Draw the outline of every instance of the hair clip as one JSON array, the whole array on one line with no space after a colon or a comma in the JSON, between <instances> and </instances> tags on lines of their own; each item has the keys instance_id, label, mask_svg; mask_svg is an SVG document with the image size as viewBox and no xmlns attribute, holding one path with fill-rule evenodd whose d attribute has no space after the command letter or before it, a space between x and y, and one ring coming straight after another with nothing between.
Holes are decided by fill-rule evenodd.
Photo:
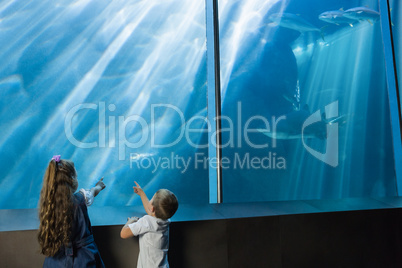
<instances>
[{"instance_id":1,"label":"hair clip","mask_svg":"<svg viewBox=\"0 0 402 268\"><path fill-rule=\"evenodd\" d=\"M55 160L56 163L59 163L60 161L61 155L56 155L52 157L52 160Z\"/></svg>"}]
</instances>

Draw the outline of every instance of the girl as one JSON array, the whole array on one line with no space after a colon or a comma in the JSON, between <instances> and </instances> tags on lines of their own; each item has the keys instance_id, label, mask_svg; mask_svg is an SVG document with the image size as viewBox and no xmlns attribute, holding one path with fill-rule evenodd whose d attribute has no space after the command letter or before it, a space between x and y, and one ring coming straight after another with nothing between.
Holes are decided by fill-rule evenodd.
<instances>
[{"instance_id":1,"label":"girl","mask_svg":"<svg viewBox=\"0 0 402 268\"><path fill-rule=\"evenodd\" d=\"M43 267L104 267L104 265L94 240L92 233L91 225L87 211L87 205L91 205L95 196L106 187L102 177L91 190L86 190L82 189L74 194L78 186L76 171L73 162L66 160L62 160L59 155L53 157L48 166L45 173L43 185L40 196L39 207L39 216L40 224L38 236L41 251L46 257Z\"/></svg>"}]
</instances>

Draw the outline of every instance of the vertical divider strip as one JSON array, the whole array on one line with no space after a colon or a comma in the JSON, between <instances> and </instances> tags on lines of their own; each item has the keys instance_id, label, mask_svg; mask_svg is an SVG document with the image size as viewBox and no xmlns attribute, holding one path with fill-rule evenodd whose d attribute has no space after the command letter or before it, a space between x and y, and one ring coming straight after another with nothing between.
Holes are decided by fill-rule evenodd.
<instances>
[{"instance_id":1,"label":"vertical divider strip","mask_svg":"<svg viewBox=\"0 0 402 268\"><path fill-rule=\"evenodd\" d=\"M207 54L207 89L208 123L208 142L209 146L208 155L209 181L209 203L222 203L223 199L221 162L222 158L222 153L221 122L221 102L220 79L220 67L219 44L219 29L218 6L217 0L206 0L206 18ZM216 160L216 165L212 166L210 163L211 159Z\"/></svg>"},{"instance_id":2,"label":"vertical divider strip","mask_svg":"<svg viewBox=\"0 0 402 268\"><path fill-rule=\"evenodd\" d=\"M394 154L396 181L396 187L398 195L402 195L402 129L401 106L399 95L398 82L396 68L395 54L393 45L392 26L390 15L390 9L388 0L379 0L380 14L381 27L385 61L387 85L390 109Z\"/></svg>"}]
</instances>

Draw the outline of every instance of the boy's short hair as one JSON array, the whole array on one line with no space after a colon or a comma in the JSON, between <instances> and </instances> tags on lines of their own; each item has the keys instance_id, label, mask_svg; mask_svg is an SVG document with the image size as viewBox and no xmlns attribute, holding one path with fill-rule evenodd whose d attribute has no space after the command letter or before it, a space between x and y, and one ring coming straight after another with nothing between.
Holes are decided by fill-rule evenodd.
<instances>
[{"instance_id":1,"label":"boy's short hair","mask_svg":"<svg viewBox=\"0 0 402 268\"><path fill-rule=\"evenodd\" d=\"M178 201L176 196L170 191L166 189L162 189L158 190L153 198L153 206L155 210L155 215L156 217L161 219L166 220L170 218L174 215L178 208Z\"/></svg>"}]
</instances>

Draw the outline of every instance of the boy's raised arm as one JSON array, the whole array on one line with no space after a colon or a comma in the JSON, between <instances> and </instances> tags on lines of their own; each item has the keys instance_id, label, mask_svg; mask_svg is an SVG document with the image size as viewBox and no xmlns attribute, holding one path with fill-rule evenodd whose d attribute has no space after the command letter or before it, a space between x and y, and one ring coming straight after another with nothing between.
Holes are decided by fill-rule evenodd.
<instances>
[{"instance_id":1,"label":"boy's raised arm","mask_svg":"<svg viewBox=\"0 0 402 268\"><path fill-rule=\"evenodd\" d=\"M133 182L137 185L135 186L133 186L134 192L140 196L141 198L142 203L147 214L152 216L152 205L148 198L147 197L145 193L138 183L135 181Z\"/></svg>"}]
</instances>

